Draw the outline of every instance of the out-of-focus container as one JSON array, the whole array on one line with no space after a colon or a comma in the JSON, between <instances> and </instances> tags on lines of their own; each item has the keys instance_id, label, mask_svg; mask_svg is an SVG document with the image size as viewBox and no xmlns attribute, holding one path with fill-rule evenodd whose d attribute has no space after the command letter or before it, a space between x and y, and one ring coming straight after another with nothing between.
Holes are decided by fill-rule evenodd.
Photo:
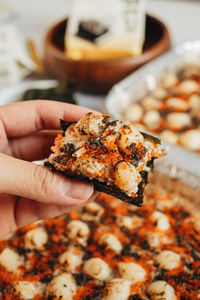
<instances>
[{"instance_id":1,"label":"out-of-focus container","mask_svg":"<svg viewBox=\"0 0 200 300\"><path fill-rule=\"evenodd\" d=\"M114 59L94 60L75 60L67 57L64 51L64 37L67 20L64 20L51 28L47 34L45 44L45 60L48 71L62 80L70 79L74 79L79 83L81 91L104 94L117 82L121 80L129 74L154 58L160 55L169 49L171 44L168 29L160 20L151 16L147 15L146 22L146 26L145 41L142 55L133 57L132 56L128 57Z\"/></svg>"},{"instance_id":2,"label":"out-of-focus container","mask_svg":"<svg viewBox=\"0 0 200 300\"><path fill-rule=\"evenodd\" d=\"M119 119L123 120L123 114L132 103L137 102L145 96L152 92L160 83L164 77L168 74L174 73L186 63L191 62L200 64L200 41L195 41L187 42L176 47L159 58L143 67L120 82L113 87L107 96L105 104L107 111L113 119ZM187 150L177 145L170 145L170 150L168 156L169 159L173 161L175 165L182 166L199 174L200 174L200 155Z\"/></svg>"},{"instance_id":3,"label":"out-of-focus container","mask_svg":"<svg viewBox=\"0 0 200 300\"><path fill-rule=\"evenodd\" d=\"M154 172L150 175L149 180L149 185L147 185L145 193L146 191L147 195L151 190L151 183L155 183L158 187L163 187L169 191L173 191L178 194L186 198L185 204L190 206L190 208L194 208L195 210L200 208L200 173L197 175L187 170L183 167L178 167L171 161L166 158L161 161L157 161Z\"/></svg>"}]
</instances>

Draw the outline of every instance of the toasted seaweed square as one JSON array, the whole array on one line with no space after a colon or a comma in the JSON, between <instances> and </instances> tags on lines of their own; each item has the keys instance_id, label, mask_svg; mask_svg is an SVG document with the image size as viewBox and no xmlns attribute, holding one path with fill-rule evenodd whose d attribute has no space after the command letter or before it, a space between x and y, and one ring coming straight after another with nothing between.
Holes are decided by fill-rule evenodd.
<instances>
[{"instance_id":1,"label":"toasted seaweed square","mask_svg":"<svg viewBox=\"0 0 200 300\"><path fill-rule=\"evenodd\" d=\"M142 179L138 186L137 196L135 197L128 196L126 193L114 185L107 185L106 181L105 183L101 182L96 179L91 179L87 177L82 174L79 174L73 173L69 171L64 171L58 170L54 167L55 166L47 161L43 164L52 170L62 174L67 177L72 177L94 184L94 186L95 190L109 194L121 200L137 206L141 207L143 202L144 190L145 187L148 182L148 172L146 171L141 171L140 174ZM151 161L151 166L149 165L150 168L153 168L153 158Z\"/></svg>"}]
</instances>

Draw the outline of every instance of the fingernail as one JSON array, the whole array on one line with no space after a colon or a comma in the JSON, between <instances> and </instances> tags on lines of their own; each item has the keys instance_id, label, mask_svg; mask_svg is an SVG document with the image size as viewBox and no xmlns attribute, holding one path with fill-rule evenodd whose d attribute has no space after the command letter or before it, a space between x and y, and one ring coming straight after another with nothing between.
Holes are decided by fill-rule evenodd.
<instances>
[{"instance_id":1,"label":"fingernail","mask_svg":"<svg viewBox=\"0 0 200 300\"><path fill-rule=\"evenodd\" d=\"M89 203L95 200L96 200L97 196L98 198L99 192L95 191L94 191L92 195L84 204L84 205Z\"/></svg>"},{"instance_id":2,"label":"fingernail","mask_svg":"<svg viewBox=\"0 0 200 300\"><path fill-rule=\"evenodd\" d=\"M88 200L92 195L94 191L93 185L91 184L85 183L81 181L71 180L70 180L69 184L66 185L66 187L65 194L69 197L82 200Z\"/></svg>"}]
</instances>

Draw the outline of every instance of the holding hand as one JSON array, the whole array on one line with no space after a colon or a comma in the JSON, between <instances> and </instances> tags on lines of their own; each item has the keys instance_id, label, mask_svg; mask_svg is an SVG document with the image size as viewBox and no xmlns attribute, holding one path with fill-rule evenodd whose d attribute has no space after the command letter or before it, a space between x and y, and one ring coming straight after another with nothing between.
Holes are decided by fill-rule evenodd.
<instances>
[{"instance_id":1,"label":"holding hand","mask_svg":"<svg viewBox=\"0 0 200 300\"><path fill-rule=\"evenodd\" d=\"M53 173L45 167L33 164L31 161L43 159L49 155L51 146L56 135L60 127L59 118L70 122L79 120L88 110L85 108L63 103L49 101L35 100L36 101L22 102L0 107L0 238L4 237L19 227L26 225L40 219L51 218L77 208L96 198L97 194L94 190L92 185L70 178L66 178L61 175Z\"/></svg>"}]
</instances>

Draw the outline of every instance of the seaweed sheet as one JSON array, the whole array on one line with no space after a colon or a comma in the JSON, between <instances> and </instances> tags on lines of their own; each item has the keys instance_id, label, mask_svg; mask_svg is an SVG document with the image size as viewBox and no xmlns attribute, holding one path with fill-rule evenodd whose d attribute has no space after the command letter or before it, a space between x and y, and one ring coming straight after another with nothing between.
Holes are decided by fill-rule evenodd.
<instances>
[{"instance_id":1,"label":"seaweed sheet","mask_svg":"<svg viewBox=\"0 0 200 300\"><path fill-rule=\"evenodd\" d=\"M67 177L73 177L77 179L83 180L83 181L92 183L93 184L96 191L103 192L111 195L123 201L125 201L140 207L142 206L143 200L144 189L146 185L148 182L148 172L146 171L141 171L140 174L142 178L142 179L138 186L137 196L135 197L128 196L127 194L114 185L108 185L105 183L101 182L96 179L91 179L87 177L86 177L82 174L78 174L70 172L71 171L64 171L58 170L54 167L55 166L47 161L44 164L45 166L58 173L62 174ZM153 158L149 165L150 168L153 168Z\"/></svg>"}]
</instances>

